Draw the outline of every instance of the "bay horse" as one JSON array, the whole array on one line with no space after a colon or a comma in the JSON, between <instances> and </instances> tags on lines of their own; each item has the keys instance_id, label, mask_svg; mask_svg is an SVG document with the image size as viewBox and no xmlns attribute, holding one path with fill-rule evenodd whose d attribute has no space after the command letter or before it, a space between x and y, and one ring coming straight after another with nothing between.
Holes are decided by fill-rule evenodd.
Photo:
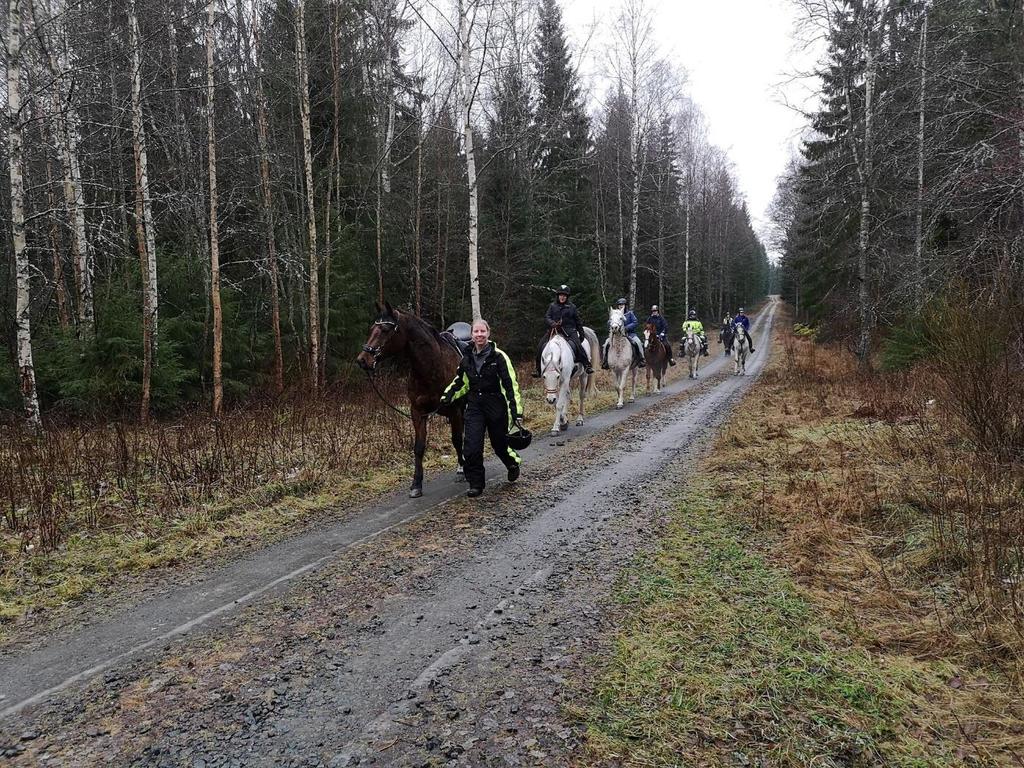
<instances>
[{"instance_id":1,"label":"bay horse","mask_svg":"<svg viewBox=\"0 0 1024 768\"><path fill-rule=\"evenodd\" d=\"M687 330L685 338L681 346L682 355L687 358L689 366L689 379L698 379L699 363L702 350L701 341L692 330Z\"/></svg>"},{"instance_id":2,"label":"bay horse","mask_svg":"<svg viewBox=\"0 0 1024 768\"><path fill-rule=\"evenodd\" d=\"M551 435L556 435L568 428L568 407L572 398L572 387L579 386L579 414L576 422L577 426L583 426L585 415L585 394L596 391L596 375L588 375L583 367L575 362L572 346L562 334L553 328L551 335L541 354L541 367L546 401L555 407L555 415L551 430ZM593 366L600 366L600 348L596 334L591 328L583 327L583 347Z\"/></svg>"},{"instance_id":3,"label":"bay horse","mask_svg":"<svg viewBox=\"0 0 1024 768\"><path fill-rule=\"evenodd\" d=\"M413 448L415 461L414 475L409 492L411 499L422 496L423 474L423 458L426 448L428 416L436 412L448 419L451 430L451 439L458 461L457 480L461 480L463 471L463 445L464 403L451 406L441 406L440 398L444 390L454 377L462 356L461 352L428 323L414 314L397 310L385 301L384 307L377 305L377 315L370 328L369 336L356 359L357 364L371 376L381 357L392 357L402 359L408 364L408 379L407 392L415 435Z\"/></svg>"},{"instance_id":4,"label":"bay horse","mask_svg":"<svg viewBox=\"0 0 1024 768\"><path fill-rule=\"evenodd\" d=\"M724 354L727 356L731 354L733 339L735 334L732 325L731 318L726 318L721 325L719 333L719 343L724 345Z\"/></svg>"},{"instance_id":5,"label":"bay horse","mask_svg":"<svg viewBox=\"0 0 1024 768\"><path fill-rule=\"evenodd\" d=\"M627 402L634 403L636 394L636 372L637 368L634 358L633 343L626 333L624 320L625 314L621 309L611 308L608 321L609 335L607 361L609 367L613 373L618 394L616 409L623 409L624 394L627 384L627 379L631 378L632 390Z\"/></svg>"},{"instance_id":6,"label":"bay horse","mask_svg":"<svg viewBox=\"0 0 1024 768\"><path fill-rule=\"evenodd\" d=\"M732 344L732 355L734 363L734 375L745 375L745 365L750 346L750 338L742 324L736 324L734 327L734 336Z\"/></svg>"},{"instance_id":7,"label":"bay horse","mask_svg":"<svg viewBox=\"0 0 1024 768\"><path fill-rule=\"evenodd\" d=\"M651 323L646 323L644 333L645 358L647 363L646 376L647 392L651 393L652 376L654 380L654 387L653 392L656 394L660 393L664 376L668 366L668 352L666 345L657 334L656 327Z\"/></svg>"}]
</instances>

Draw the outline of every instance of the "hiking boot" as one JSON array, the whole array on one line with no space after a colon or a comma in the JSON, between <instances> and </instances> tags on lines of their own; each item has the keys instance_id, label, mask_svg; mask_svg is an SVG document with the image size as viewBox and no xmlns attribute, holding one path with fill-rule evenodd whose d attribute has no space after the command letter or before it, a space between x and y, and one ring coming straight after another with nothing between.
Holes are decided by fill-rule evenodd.
<instances>
[{"instance_id":1,"label":"hiking boot","mask_svg":"<svg viewBox=\"0 0 1024 768\"><path fill-rule=\"evenodd\" d=\"M507 478L510 483L514 483L518 478L520 474L520 464L515 464L509 467L508 466Z\"/></svg>"},{"instance_id":2,"label":"hiking boot","mask_svg":"<svg viewBox=\"0 0 1024 768\"><path fill-rule=\"evenodd\" d=\"M471 498L480 496L483 492L483 488L476 487L472 487L467 491L466 496Z\"/></svg>"}]
</instances>

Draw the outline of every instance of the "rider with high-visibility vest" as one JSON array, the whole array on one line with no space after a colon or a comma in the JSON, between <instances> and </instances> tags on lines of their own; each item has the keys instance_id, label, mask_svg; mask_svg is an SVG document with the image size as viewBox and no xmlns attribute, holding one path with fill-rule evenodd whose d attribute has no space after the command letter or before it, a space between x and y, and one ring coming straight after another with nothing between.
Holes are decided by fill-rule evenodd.
<instances>
[{"instance_id":1,"label":"rider with high-visibility vest","mask_svg":"<svg viewBox=\"0 0 1024 768\"><path fill-rule=\"evenodd\" d=\"M484 433L488 433L494 453L506 467L509 483L519 478L521 458L508 444L507 436L514 427L522 428L523 402L514 367L506 353L490 341L490 328L486 320L478 319L472 325L472 343L463 356L454 378L441 396L441 405L449 405L463 397L467 398L463 448L465 477L469 484L468 497L476 497L482 493L485 485L485 470L483 461Z\"/></svg>"},{"instance_id":2,"label":"rider with high-visibility vest","mask_svg":"<svg viewBox=\"0 0 1024 768\"><path fill-rule=\"evenodd\" d=\"M698 318L696 310L691 309L688 314L688 318L683 324L682 328L684 336L688 332L693 332L700 341L701 345L702 355L707 356L709 355L706 336L702 323Z\"/></svg>"}]
</instances>

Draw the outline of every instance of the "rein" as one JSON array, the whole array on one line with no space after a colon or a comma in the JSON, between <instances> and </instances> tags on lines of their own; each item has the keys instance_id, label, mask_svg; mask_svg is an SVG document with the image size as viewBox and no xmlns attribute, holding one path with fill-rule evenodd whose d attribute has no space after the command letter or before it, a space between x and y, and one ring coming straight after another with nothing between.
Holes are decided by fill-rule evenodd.
<instances>
[{"instance_id":1,"label":"rein","mask_svg":"<svg viewBox=\"0 0 1024 768\"><path fill-rule=\"evenodd\" d=\"M387 400L378 388L370 370L366 370L367 377L374 391L382 402L397 413L413 422L411 414L400 409Z\"/></svg>"}]
</instances>

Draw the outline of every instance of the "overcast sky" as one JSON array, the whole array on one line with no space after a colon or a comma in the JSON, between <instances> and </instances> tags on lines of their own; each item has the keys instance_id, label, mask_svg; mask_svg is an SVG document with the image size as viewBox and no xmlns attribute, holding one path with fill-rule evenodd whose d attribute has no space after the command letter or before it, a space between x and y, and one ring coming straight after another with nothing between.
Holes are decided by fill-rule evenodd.
<instances>
[{"instance_id":1,"label":"overcast sky","mask_svg":"<svg viewBox=\"0 0 1024 768\"><path fill-rule=\"evenodd\" d=\"M795 43L796 10L790 0L650 0L658 43L662 53L687 71L689 92L706 116L712 141L726 150L734 165L736 177L759 232L765 223L764 216L774 194L777 177L783 170L805 122L801 116L784 102L807 107L811 84L805 79L793 79L794 74L810 70L817 58L818 47ZM564 17L576 54L586 43L582 71L588 77L601 70L603 43L620 6L619 0L562 0Z\"/></svg>"}]
</instances>

